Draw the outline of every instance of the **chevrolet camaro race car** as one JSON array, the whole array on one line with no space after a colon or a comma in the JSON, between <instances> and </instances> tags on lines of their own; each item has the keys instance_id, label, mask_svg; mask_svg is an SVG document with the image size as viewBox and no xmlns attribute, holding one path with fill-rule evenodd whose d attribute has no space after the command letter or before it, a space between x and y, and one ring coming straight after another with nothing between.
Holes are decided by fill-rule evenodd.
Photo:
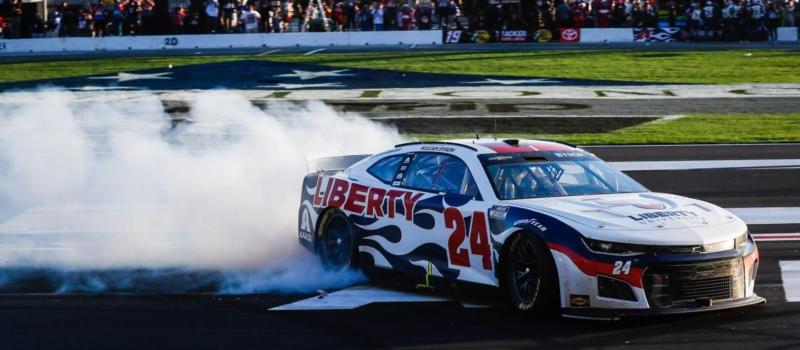
<instances>
[{"instance_id":1,"label":"chevrolet camaro race car","mask_svg":"<svg viewBox=\"0 0 800 350\"><path fill-rule=\"evenodd\" d=\"M338 158L344 166L324 166L305 176L298 222L300 244L318 255L330 269L357 268L373 271L392 271L417 278L423 287L436 283L489 285L501 289L516 310L531 313L559 312L567 317L612 318L642 314L663 314L717 310L765 302L753 290L760 256L745 223L730 212L707 202L669 194L654 193L590 153L571 145L545 141L477 139L442 142L410 142L371 156L353 156Z\"/></svg>"}]
</instances>

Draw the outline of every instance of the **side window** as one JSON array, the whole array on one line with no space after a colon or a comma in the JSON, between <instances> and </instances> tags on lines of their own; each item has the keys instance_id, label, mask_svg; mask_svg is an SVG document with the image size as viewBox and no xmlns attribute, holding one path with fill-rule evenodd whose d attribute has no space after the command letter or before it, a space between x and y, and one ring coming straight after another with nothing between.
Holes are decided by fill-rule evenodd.
<instances>
[{"instance_id":1,"label":"side window","mask_svg":"<svg viewBox=\"0 0 800 350\"><path fill-rule=\"evenodd\" d=\"M402 186L431 191L436 191L471 196L475 196L479 193L477 187L466 165L458 158L447 154L429 153L417 153L414 157L410 165L402 182Z\"/></svg>"},{"instance_id":2,"label":"side window","mask_svg":"<svg viewBox=\"0 0 800 350\"><path fill-rule=\"evenodd\" d=\"M384 158L378 161L366 170L372 175L384 182L388 183L391 182L396 173L401 162L404 157L403 155L397 155Z\"/></svg>"}]
</instances>

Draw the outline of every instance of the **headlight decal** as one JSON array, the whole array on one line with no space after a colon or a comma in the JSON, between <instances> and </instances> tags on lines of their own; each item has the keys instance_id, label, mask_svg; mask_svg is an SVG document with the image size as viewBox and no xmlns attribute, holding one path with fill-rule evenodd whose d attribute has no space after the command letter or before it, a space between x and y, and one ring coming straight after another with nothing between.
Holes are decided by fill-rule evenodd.
<instances>
[{"instance_id":1,"label":"headlight decal","mask_svg":"<svg viewBox=\"0 0 800 350\"><path fill-rule=\"evenodd\" d=\"M625 256L644 255L646 252L634 245L612 242L603 241L582 237L583 242L589 250L596 253Z\"/></svg>"},{"instance_id":2,"label":"headlight decal","mask_svg":"<svg viewBox=\"0 0 800 350\"><path fill-rule=\"evenodd\" d=\"M643 245L604 241L583 237L582 240L587 249L594 253L607 255L620 256L655 255L705 254L721 252L736 249L740 249L746 247L749 240L747 234L743 234L734 240L726 240L714 243L702 245L686 245L680 246L658 245Z\"/></svg>"}]
</instances>

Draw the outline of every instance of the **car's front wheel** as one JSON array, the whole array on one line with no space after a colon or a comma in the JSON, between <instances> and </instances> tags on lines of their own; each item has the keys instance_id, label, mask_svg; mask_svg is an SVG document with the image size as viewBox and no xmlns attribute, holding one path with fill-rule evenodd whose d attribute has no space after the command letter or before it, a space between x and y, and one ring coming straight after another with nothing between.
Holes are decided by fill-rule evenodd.
<instances>
[{"instance_id":1,"label":"car's front wheel","mask_svg":"<svg viewBox=\"0 0 800 350\"><path fill-rule=\"evenodd\" d=\"M544 243L531 232L523 232L512 237L510 242L508 242L503 257L503 287L514 309L523 313L549 316L555 314L560 306L558 290L557 274L552 256Z\"/></svg>"},{"instance_id":2,"label":"car's front wheel","mask_svg":"<svg viewBox=\"0 0 800 350\"><path fill-rule=\"evenodd\" d=\"M319 249L319 255L323 265L332 270L340 270L355 267L355 236L351 225L347 217L342 212L338 212L329 213L322 228L321 239Z\"/></svg>"}]
</instances>

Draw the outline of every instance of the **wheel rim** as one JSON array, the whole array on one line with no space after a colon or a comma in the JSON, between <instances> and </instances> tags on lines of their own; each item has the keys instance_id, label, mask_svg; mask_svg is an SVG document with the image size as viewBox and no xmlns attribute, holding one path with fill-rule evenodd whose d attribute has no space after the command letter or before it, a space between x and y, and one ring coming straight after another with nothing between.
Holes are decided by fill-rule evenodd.
<instances>
[{"instance_id":1,"label":"wheel rim","mask_svg":"<svg viewBox=\"0 0 800 350\"><path fill-rule=\"evenodd\" d=\"M535 247L531 241L526 239L520 239L514 247L512 251L512 258L510 267L512 287L519 299L525 303L533 303L536 299L539 290L540 282L540 277L538 271L538 262L535 251Z\"/></svg>"},{"instance_id":2,"label":"wheel rim","mask_svg":"<svg viewBox=\"0 0 800 350\"><path fill-rule=\"evenodd\" d=\"M352 251L352 240L351 234L346 222L341 218L338 217L331 220L328 225L325 240L325 255L328 262L333 268L343 268L349 265Z\"/></svg>"}]
</instances>

